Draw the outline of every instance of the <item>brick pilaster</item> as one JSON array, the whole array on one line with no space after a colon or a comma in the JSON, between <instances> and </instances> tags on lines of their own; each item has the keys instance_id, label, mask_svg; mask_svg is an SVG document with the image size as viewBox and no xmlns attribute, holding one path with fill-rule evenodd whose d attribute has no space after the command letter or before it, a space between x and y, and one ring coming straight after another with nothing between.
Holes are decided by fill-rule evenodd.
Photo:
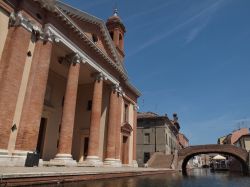
<instances>
[{"instance_id":1,"label":"brick pilaster","mask_svg":"<svg viewBox=\"0 0 250 187\"><path fill-rule=\"evenodd\" d=\"M61 126L59 143L58 150L58 154L67 154L71 155L72 143L73 132L75 116L76 103L78 86L79 75L80 67L80 63L71 63L69 69L67 83L65 96L63 110L62 122Z\"/></svg>"},{"instance_id":2,"label":"brick pilaster","mask_svg":"<svg viewBox=\"0 0 250 187\"><path fill-rule=\"evenodd\" d=\"M89 157L94 156L98 157L99 153L99 145L100 127L101 114L102 102L103 83L103 77L98 76L95 81L94 86L93 96L92 103L91 119L90 128L89 144L88 155Z\"/></svg>"},{"instance_id":3,"label":"brick pilaster","mask_svg":"<svg viewBox=\"0 0 250 187\"><path fill-rule=\"evenodd\" d=\"M7 149L9 137L11 132L12 123L16 105L18 95L23 73L24 68L24 64L27 56L27 51L30 41L31 37L31 33L22 27L11 27L8 32L7 38L5 44L0 63L0 130L0 149Z\"/></svg>"},{"instance_id":4,"label":"brick pilaster","mask_svg":"<svg viewBox=\"0 0 250 187\"><path fill-rule=\"evenodd\" d=\"M107 149L106 158L111 158L115 159L116 155L116 144L117 132L117 128L118 116L117 118L118 112L118 99L117 94L118 96L116 89L113 89L110 94L110 98L109 113L108 123L107 140Z\"/></svg>"},{"instance_id":5,"label":"brick pilaster","mask_svg":"<svg viewBox=\"0 0 250 187\"><path fill-rule=\"evenodd\" d=\"M17 150L25 150L29 151L29 150L33 151L36 149L40 123L43 106L49 69L51 58L52 47L52 43L48 41L48 42L44 43L43 41L39 40L36 44L31 69L23 106L21 119L18 131L16 142L16 146L15 146Z\"/></svg>"}]
</instances>

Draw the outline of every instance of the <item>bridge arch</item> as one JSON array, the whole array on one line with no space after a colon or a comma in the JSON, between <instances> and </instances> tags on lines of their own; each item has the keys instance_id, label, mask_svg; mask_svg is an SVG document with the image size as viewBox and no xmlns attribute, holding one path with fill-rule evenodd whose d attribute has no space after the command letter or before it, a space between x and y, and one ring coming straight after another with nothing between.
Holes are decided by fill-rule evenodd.
<instances>
[{"instance_id":1,"label":"bridge arch","mask_svg":"<svg viewBox=\"0 0 250 187\"><path fill-rule=\"evenodd\" d=\"M213 144L209 144L211 145L204 145L190 146L186 148L179 150L178 155L178 168L181 168L182 170L183 175L187 175L187 172L186 167L188 162L193 156L201 154L217 153L220 154L226 154L234 157L241 162L243 172L246 173L248 172L248 152L245 150L236 146L227 144L225 145Z\"/></svg>"}]
</instances>

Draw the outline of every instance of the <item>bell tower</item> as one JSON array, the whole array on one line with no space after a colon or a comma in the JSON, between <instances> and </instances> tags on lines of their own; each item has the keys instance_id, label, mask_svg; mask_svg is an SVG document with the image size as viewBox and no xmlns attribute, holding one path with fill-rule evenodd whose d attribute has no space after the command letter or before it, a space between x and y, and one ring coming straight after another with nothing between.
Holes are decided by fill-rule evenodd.
<instances>
[{"instance_id":1,"label":"bell tower","mask_svg":"<svg viewBox=\"0 0 250 187\"><path fill-rule=\"evenodd\" d=\"M124 57L124 35L126 31L125 27L120 18L118 15L118 10L116 9L114 9L114 12L112 16L107 19L106 25L110 34L111 37L116 47L122 56Z\"/></svg>"}]
</instances>

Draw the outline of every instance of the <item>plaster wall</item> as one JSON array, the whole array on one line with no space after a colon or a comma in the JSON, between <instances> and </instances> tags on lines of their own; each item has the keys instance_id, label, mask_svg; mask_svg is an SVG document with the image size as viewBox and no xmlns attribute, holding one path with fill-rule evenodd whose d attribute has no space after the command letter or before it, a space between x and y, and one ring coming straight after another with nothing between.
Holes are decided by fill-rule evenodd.
<instances>
[{"instance_id":1,"label":"plaster wall","mask_svg":"<svg viewBox=\"0 0 250 187\"><path fill-rule=\"evenodd\" d=\"M245 148L249 153L250 149L250 137L245 137L244 140L245 144Z\"/></svg>"},{"instance_id":2,"label":"plaster wall","mask_svg":"<svg viewBox=\"0 0 250 187\"><path fill-rule=\"evenodd\" d=\"M134 132L132 131L129 138L129 164L132 164L133 158L133 134ZM128 119L129 117L128 121L129 119L129 123L133 128L133 105L131 104L129 104L129 115Z\"/></svg>"},{"instance_id":3,"label":"plaster wall","mask_svg":"<svg viewBox=\"0 0 250 187\"><path fill-rule=\"evenodd\" d=\"M2 55L2 54L4 46L8 32L8 25L9 17L7 12L5 11L0 7L0 29L1 27L0 32L0 60Z\"/></svg>"}]
</instances>

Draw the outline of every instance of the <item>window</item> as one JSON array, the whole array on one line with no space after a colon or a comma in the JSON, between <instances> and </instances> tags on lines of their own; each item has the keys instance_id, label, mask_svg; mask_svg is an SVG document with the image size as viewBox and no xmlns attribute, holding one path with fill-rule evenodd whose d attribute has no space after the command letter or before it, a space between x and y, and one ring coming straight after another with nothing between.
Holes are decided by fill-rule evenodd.
<instances>
[{"instance_id":1,"label":"window","mask_svg":"<svg viewBox=\"0 0 250 187\"><path fill-rule=\"evenodd\" d=\"M148 163L147 162L150 158L150 153L148 152L144 152L144 163Z\"/></svg>"},{"instance_id":2,"label":"window","mask_svg":"<svg viewBox=\"0 0 250 187\"><path fill-rule=\"evenodd\" d=\"M112 32L110 32L110 35L113 41L114 35L114 33Z\"/></svg>"},{"instance_id":3,"label":"window","mask_svg":"<svg viewBox=\"0 0 250 187\"><path fill-rule=\"evenodd\" d=\"M166 133L166 143L168 146L168 135Z\"/></svg>"},{"instance_id":4,"label":"window","mask_svg":"<svg viewBox=\"0 0 250 187\"><path fill-rule=\"evenodd\" d=\"M92 38L93 42L96 42L94 43L98 42L98 38L96 34L92 34Z\"/></svg>"},{"instance_id":5,"label":"window","mask_svg":"<svg viewBox=\"0 0 250 187\"><path fill-rule=\"evenodd\" d=\"M124 107L124 122L128 122L129 110L128 104L125 104Z\"/></svg>"},{"instance_id":6,"label":"window","mask_svg":"<svg viewBox=\"0 0 250 187\"><path fill-rule=\"evenodd\" d=\"M119 45L120 49L123 49L123 38L121 34L119 34Z\"/></svg>"},{"instance_id":7,"label":"window","mask_svg":"<svg viewBox=\"0 0 250 187\"><path fill-rule=\"evenodd\" d=\"M120 33L119 35L119 41L123 40L122 39L122 35Z\"/></svg>"},{"instance_id":8,"label":"window","mask_svg":"<svg viewBox=\"0 0 250 187\"><path fill-rule=\"evenodd\" d=\"M150 134L149 133L145 133L144 136L144 144L150 144Z\"/></svg>"},{"instance_id":9,"label":"window","mask_svg":"<svg viewBox=\"0 0 250 187\"><path fill-rule=\"evenodd\" d=\"M87 107L87 111L91 111L92 109L92 100L88 100Z\"/></svg>"}]
</instances>

